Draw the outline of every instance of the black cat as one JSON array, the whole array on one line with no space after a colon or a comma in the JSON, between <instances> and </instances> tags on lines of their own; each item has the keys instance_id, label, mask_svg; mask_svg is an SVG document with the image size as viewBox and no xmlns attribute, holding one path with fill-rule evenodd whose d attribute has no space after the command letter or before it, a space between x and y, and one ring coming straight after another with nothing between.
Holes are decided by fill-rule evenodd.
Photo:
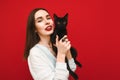
<instances>
[{"instance_id":1,"label":"black cat","mask_svg":"<svg viewBox=\"0 0 120 80\"><path fill-rule=\"evenodd\" d=\"M54 19L55 27L54 32L51 36L51 40L54 45L56 41L55 42L56 38L56 34L57 35L59 36L59 40L65 35L67 35L67 31L66 27L68 22L68 14L67 14L63 17L58 17L58 16L54 14ZM71 54L76 64L80 67L82 67L82 65L76 60L77 54L77 50L76 52L75 48L71 47L70 52L71 50ZM67 58L65 59L67 64L67 68L69 71L69 72L74 79L77 80L78 80L78 77L76 73L71 70L68 64L68 62ZM57 49L53 44L53 49L55 52L56 53L57 53Z\"/></svg>"}]
</instances>

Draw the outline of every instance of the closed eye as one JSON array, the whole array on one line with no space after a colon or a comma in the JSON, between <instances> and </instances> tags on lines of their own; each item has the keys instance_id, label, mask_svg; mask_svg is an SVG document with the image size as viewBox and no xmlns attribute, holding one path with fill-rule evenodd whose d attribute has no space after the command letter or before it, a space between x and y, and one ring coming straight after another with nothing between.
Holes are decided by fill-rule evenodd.
<instances>
[{"instance_id":1,"label":"closed eye","mask_svg":"<svg viewBox=\"0 0 120 80\"><path fill-rule=\"evenodd\" d=\"M36 22L42 22L42 19L41 19Z\"/></svg>"},{"instance_id":2,"label":"closed eye","mask_svg":"<svg viewBox=\"0 0 120 80\"><path fill-rule=\"evenodd\" d=\"M60 22L57 22L57 24L60 24Z\"/></svg>"},{"instance_id":3,"label":"closed eye","mask_svg":"<svg viewBox=\"0 0 120 80\"><path fill-rule=\"evenodd\" d=\"M48 20L51 19L50 15L47 15L46 17Z\"/></svg>"},{"instance_id":4,"label":"closed eye","mask_svg":"<svg viewBox=\"0 0 120 80\"><path fill-rule=\"evenodd\" d=\"M64 24L66 24L65 20L63 23Z\"/></svg>"}]
</instances>

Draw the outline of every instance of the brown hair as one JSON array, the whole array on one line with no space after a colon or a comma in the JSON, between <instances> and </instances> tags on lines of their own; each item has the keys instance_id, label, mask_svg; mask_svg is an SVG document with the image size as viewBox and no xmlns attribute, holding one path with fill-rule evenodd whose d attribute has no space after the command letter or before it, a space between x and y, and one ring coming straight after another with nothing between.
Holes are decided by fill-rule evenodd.
<instances>
[{"instance_id":1,"label":"brown hair","mask_svg":"<svg viewBox=\"0 0 120 80\"><path fill-rule=\"evenodd\" d=\"M35 16L34 18L35 13L39 10L44 10L48 12L46 9L42 8L35 8L35 9L31 11L30 16L29 14L27 23L26 36L26 42L25 44L24 55L25 58L26 60L29 55L29 52L32 47L39 42L40 39L38 35L35 31L36 27L35 29Z\"/></svg>"}]
</instances>

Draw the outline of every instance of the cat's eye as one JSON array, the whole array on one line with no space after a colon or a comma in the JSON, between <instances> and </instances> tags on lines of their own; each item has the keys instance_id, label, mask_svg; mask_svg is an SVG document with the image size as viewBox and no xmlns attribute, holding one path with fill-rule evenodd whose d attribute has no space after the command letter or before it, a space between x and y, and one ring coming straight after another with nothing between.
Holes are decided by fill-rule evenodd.
<instances>
[{"instance_id":1,"label":"cat's eye","mask_svg":"<svg viewBox=\"0 0 120 80\"><path fill-rule=\"evenodd\" d=\"M60 22L57 22L57 24L60 24Z\"/></svg>"},{"instance_id":2,"label":"cat's eye","mask_svg":"<svg viewBox=\"0 0 120 80\"><path fill-rule=\"evenodd\" d=\"M64 24L66 24L65 20L63 23Z\"/></svg>"}]
</instances>

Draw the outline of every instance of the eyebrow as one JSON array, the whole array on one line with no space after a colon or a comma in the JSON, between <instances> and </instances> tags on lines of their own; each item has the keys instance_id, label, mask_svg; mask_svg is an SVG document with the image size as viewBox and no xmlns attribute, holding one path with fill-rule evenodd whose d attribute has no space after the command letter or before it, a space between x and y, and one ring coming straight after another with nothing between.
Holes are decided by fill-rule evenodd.
<instances>
[{"instance_id":1,"label":"eyebrow","mask_svg":"<svg viewBox=\"0 0 120 80\"><path fill-rule=\"evenodd\" d=\"M46 15L46 17L50 17L50 15Z\"/></svg>"},{"instance_id":2,"label":"eyebrow","mask_svg":"<svg viewBox=\"0 0 120 80\"><path fill-rule=\"evenodd\" d=\"M42 19L42 17L38 17L34 20Z\"/></svg>"},{"instance_id":3,"label":"eyebrow","mask_svg":"<svg viewBox=\"0 0 120 80\"><path fill-rule=\"evenodd\" d=\"M42 19L42 17L38 17L34 20ZM51 15L46 15L46 17L49 17Z\"/></svg>"}]
</instances>

